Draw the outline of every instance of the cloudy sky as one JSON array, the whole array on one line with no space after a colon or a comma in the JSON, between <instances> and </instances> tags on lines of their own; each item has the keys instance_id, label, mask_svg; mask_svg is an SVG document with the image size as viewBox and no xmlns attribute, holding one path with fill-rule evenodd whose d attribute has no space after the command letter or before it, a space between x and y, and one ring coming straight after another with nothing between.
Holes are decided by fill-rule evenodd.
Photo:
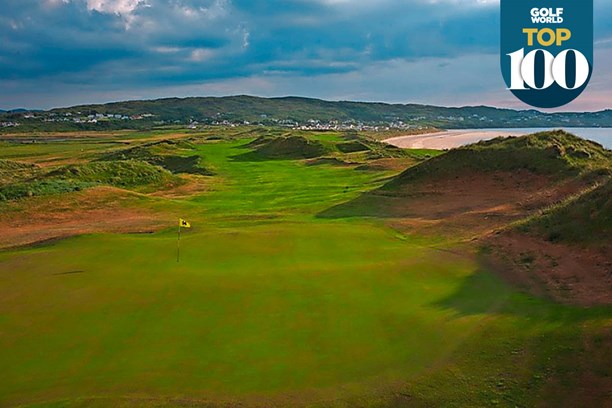
<instances>
[{"instance_id":1,"label":"cloudy sky","mask_svg":"<svg viewBox=\"0 0 612 408\"><path fill-rule=\"evenodd\" d=\"M265 96L297 95L335 100L349 100L426 103L452 106L482 104L518 108L525 107L506 90L499 70L499 0L2 0L0 19L0 109L21 107L44 108L96 102L176 96L196 96L246 94ZM612 107L612 0L595 0L595 74L587 91L565 110L598 110Z\"/></svg>"}]
</instances>

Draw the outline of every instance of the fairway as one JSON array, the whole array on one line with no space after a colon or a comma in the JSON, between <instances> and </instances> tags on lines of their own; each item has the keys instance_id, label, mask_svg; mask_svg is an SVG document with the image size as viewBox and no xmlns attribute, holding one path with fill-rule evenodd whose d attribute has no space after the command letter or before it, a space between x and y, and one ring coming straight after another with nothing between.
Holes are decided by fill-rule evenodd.
<instances>
[{"instance_id":1,"label":"fairway","mask_svg":"<svg viewBox=\"0 0 612 408\"><path fill-rule=\"evenodd\" d=\"M214 173L203 192L183 198L149 197L137 206L168 214L167 228L148 234L94 234L77 236L37 246L0 252L0 406L160 406L238 403L248 405L378 406L411 403L420 406L529 406L542 397L554 403L556 383L568 388L581 380L575 374L604 368L597 347L601 332L609 327L609 307L585 309L555 304L520 293L491 273L473 250L466 250L449 238L400 233L376 217L321 218L319 214L384 184L394 173L390 171L358 171L354 166L314 165L303 160L265 160L252 157L248 139L199 143L195 151ZM176 259L176 220L183 216L194 228L182 231L180 263ZM67 144L65 154L83 146ZM27 155L24 148L10 155Z\"/></svg>"}]
</instances>

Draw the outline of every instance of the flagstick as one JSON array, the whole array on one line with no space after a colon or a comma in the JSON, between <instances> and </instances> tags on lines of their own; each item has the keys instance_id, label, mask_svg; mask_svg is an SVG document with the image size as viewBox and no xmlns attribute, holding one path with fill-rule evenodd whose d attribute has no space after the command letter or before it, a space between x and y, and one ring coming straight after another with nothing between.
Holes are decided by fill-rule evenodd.
<instances>
[{"instance_id":1,"label":"flagstick","mask_svg":"<svg viewBox=\"0 0 612 408\"><path fill-rule=\"evenodd\" d=\"M181 223L179 222L178 230L177 247L177 264L180 260L180 247L181 229Z\"/></svg>"}]
</instances>

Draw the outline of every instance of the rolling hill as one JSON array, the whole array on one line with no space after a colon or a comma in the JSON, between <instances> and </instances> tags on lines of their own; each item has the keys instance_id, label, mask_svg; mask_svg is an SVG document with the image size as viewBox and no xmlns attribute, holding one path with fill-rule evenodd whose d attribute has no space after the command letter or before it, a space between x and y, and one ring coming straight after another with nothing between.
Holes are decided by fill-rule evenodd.
<instances>
[{"instance_id":1,"label":"rolling hill","mask_svg":"<svg viewBox=\"0 0 612 408\"><path fill-rule=\"evenodd\" d=\"M470 171L475 172L484 172L528 170L534 173L547 175L561 178L593 171L607 171L611 170L612 152L595 142L585 140L562 130L537 133L521 137L498 138L450 150L447 154L432 159L419 165L408 169L387 185L385 189L389 191L403 184L425 177L447 177Z\"/></svg>"},{"instance_id":2,"label":"rolling hill","mask_svg":"<svg viewBox=\"0 0 612 408\"><path fill-rule=\"evenodd\" d=\"M610 247L611 210L610 195L612 167L612 152L593 142L584 140L563 131L553 131L512 138L500 138L455 149L410 167L379 188L365 193L353 200L325 210L318 216L333 219L367 217L387 219L394 228L412 236L428 235L455 242L479 242L483 250L482 259L487 268L497 270L504 279L528 292L560 302L587 305L609 304L612 279L609 273L612 263L609 259Z\"/></svg>"},{"instance_id":3,"label":"rolling hill","mask_svg":"<svg viewBox=\"0 0 612 408\"><path fill-rule=\"evenodd\" d=\"M222 122L237 123L288 124L298 123L303 124L309 121L330 122L358 122L370 124L385 124L399 122L421 126L430 126L444 128L546 127L612 127L612 110L590 113L544 113L534 110L521 111L481 106L449 108L414 104L397 104L322 100L297 97L267 98L248 96L230 96L226 97L199 97L130 101L93 105L84 105L55 109L40 114L40 118L68 115L108 115L131 116L148 115L136 121L123 121L104 123L109 128L127 128L140 127L162 121L166 123L197 121L204 123ZM86 123L76 124L68 122L61 125L70 128L87 127ZM23 114L8 111L3 116L13 118L23 118ZM63 128L57 124L40 122L40 126ZM38 123L33 118L28 123Z\"/></svg>"}]
</instances>

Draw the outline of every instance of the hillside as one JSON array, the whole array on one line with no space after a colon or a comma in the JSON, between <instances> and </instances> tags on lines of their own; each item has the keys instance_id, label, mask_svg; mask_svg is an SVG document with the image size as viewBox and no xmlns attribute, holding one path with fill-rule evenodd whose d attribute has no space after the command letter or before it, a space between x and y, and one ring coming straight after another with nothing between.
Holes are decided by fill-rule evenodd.
<instances>
[{"instance_id":1,"label":"hillside","mask_svg":"<svg viewBox=\"0 0 612 408\"><path fill-rule=\"evenodd\" d=\"M551 242L558 242L588 244L608 244L612 233L612 178L607 178L582 194L575 196L560 204L531 219L517 228L519 232L540 236Z\"/></svg>"},{"instance_id":2,"label":"hillside","mask_svg":"<svg viewBox=\"0 0 612 408\"><path fill-rule=\"evenodd\" d=\"M609 258L612 206L612 152L593 142L587 141L562 131L554 131L513 138L500 138L459 148L412 166L379 188L363 194L355 199L326 210L318 215L323 218L371 217L387 219L394 229L413 236L427 235L466 244L476 241L482 250L481 259L486 268L495 270L508 282L530 293L565 303L596 305L612 303L612 277L609 273L612 263Z\"/></svg>"},{"instance_id":3,"label":"hillside","mask_svg":"<svg viewBox=\"0 0 612 408\"><path fill-rule=\"evenodd\" d=\"M368 216L402 220L397 228L421 231L461 239L469 239L483 235L533 214L539 210L560 202L608 176L612 170L612 153L596 143L582 139L562 131L554 131L513 138L500 138L455 149L408 168L382 186L355 199L324 211L319 216L329 218Z\"/></svg>"},{"instance_id":4,"label":"hillside","mask_svg":"<svg viewBox=\"0 0 612 408\"><path fill-rule=\"evenodd\" d=\"M498 138L454 149L445 154L408 169L387 185L384 189L390 191L404 184L425 177L439 178L453 177L466 172L504 172L525 171L560 178L600 171L605 173L611 170L612 152L594 142L582 139L563 130L548 132L542 132L521 137Z\"/></svg>"},{"instance_id":5,"label":"hillside","mask_svg":"<svg viewBox=\"0 0 612 408\"><path fill-rule=\"evenodd\" d=\"M481 106L452 108L413 104L396 104L322 100L296 97L266 98L247 96L231 96L227 97L199 97L117 102L97 105L83 105L58 109L36 114L34 118L26 118L23 112L12 112L0 113L0 118L19 122L23 127L26 123L31 130L100 129L140 128L162 123L168 124L177 123L185 124L195 120L201 123L252 123L290 125L353 122L375 125L394 124L400 126L421 126L445 128L550 127L612 127L612 110L592 113L561 113L547 114L532 110L520 111ZM95 115L112 115L111 121L103 117L101 122L92 123L87 119L96 119ZM82 119L77 122L73 120L82 115Z\"/></svg>"},{"instance_id":6,"label":"hillside","mask_svg":"<svg viewBox=\"0 0 612 408\"><path fill-rule=\"evenodd\" d=\"M322 156L331 151L332 147L320 141L314 141L302 136L290 136L288 137L272 138L268 140L264 140L260 143L255 145L255 153L264 158L275 159L273 158L284 159L290 159L313 158Z\"/></svg>"},{"instance_id":7,"label":"hillside","mask_svg":"<svg viewBox=\"0 0 612 408\"><path fill-rule=\"evenodd\" d=\"M555 204L538 212L525 220L489 236L482 241L486 252L483 257L489 265L499 273L504 279L530 293L564 303L579 304L585 306L612 304L612 261L609 256L612 251L612 243L610 239L612 228L612 179L608 177L602 181Z\"/></svg>"},{"instance_id":8,"label":"hillside","mask_svg":"<svg viewBox=\"0 0 612 408\"><path fill-rule=\"evenodd\" d=\"M213 173L201 166L201 157L193 155L186 156L183 154L190 154L194 146L186 141L175 142L170 140L161 140L163 141L152 142L124 149L116 150L102 155L96 160L101 161L112 161L135 160L143 161L155 166L161 167L173 173L180 173L206 175L210 175Z\"/></svg>"},{"instance_id":9,"label":"hillside","mask_svg":"<svg viewBox=\"0 0 612 408\"><path fill-rule=\"evenodd\" d=\"M548 240L554 242L593 243L605 243L612 235L612 178L609 178L583 194L560 205L553 208L542 215L531 220L520 228L523 232L530 232L544 236Z\"/></svg>"},{"instance_id":10,"label":"hillside","mask_svg":"<svg viewBox=\"0 0 612 408\"><path fill-rule=\"evenodd\" d=\"M150 113L166 120L181 120L187 117L197 119L215 118L233 121L248 121L255 122L264 119L291 120L303 123L309 120L329 121L334 120L340 121L387 122L396 120L421 122L442 127L455 128L514 126L522 127L539 126L612 126L612 111L593 113L544 114L533 110L519 111L481 106L473 107L450 108L413 104L396 104L322 100L296 97L272 98L261 98L249 96L232 96L216 98L175 98L146 101L133 101L113 103L102 105L88 105L65 109L57 109L52 112L61 112L74 110L124 114Z\"/></svg>"},{"instance_id":11,"label":"hillside","mask_svg":"<svg viewBox=\"0 0 612 408\"><path fill-rule=\"evenodd\" d=\"M298 135L282 136L266 134L250 142L248 146L253 148L253 151L241 156L242 159L307 159L322 158L324 162L335 162L340 164L350 162L362 164L380 159L395 158L409 158L420 161L424 158L411 151L399 149L395 147L369 138L365 136L358 136L346 134L339 137L331 135L322 139L320 135ZM310 164L322 162L316 161Z\"/></svg>"}]
</instances>

